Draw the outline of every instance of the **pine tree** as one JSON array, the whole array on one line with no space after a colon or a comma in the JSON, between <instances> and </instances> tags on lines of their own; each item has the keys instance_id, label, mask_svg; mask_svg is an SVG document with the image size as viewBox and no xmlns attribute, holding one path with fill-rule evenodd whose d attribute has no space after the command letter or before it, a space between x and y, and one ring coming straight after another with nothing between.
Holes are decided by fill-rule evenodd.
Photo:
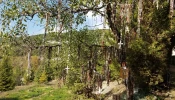
<instances>
[{"instance_id":1,"label":"pine tree","mask_svg":"<svg viewBox=\"0 0 175 100\"><path fill-rule=\"evenodd\" d=\"M169 36L170 34L168 33L169 29L169 24L170 20L168 16L169 16L169 5L166 1L162 1L158 4L162 7L158 8L151 2L150 1L142 3L144 7L143 10L143 17L141 25L141 30L139 36L139 38L137 38L129 43L128 56L128 64L132 70L132 74L134 78L134 83L140 88L148 89L152 89L164 82L166 82L164 77L168 66L166 62L167 62L167 46L169 42Z\"/></svg>"},{"instance_id":2,"label":"pine tree","mask_svg":"<svg viewBox=\"0 0 175 100\"><path fill-rule=\"evenodd\" d=\"M9 58L8 57L4 57L0 66L0 91L5 91L14 89L15 83L14 85L13 74L12 66L10 64Z\"/></svg>"}]
</instances>

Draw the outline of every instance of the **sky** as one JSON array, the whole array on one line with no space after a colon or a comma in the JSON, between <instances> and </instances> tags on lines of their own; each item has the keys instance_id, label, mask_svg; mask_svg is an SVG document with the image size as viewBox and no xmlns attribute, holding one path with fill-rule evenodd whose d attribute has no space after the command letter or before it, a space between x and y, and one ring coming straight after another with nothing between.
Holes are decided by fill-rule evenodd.
<instances>
[{"instance_id":1,"label":"sky","mask_svg":"<svg viewBox=\"0 0 175 100\"><path fill-rule=\"evenodd\" d=\"M44 26L45 28L44 23L42 24L40 23L40 19L36 16L34 16L33 20L29 21L28 19L27 24L27 31L29 35L43 34L44 32L44 28L45 30Z\"/></svg>"},{"instance_id":2,"label":"sky","mask_svg":"<svg viewBox=\"0 0 175 100\"><path fill-rule=\"evenodd\" d=\"M88 12L86 18L86 20L83 25L79 26L78 30L79 29L80 29L84 27L84 26L88 26L89 29L107 29L109 28L107 24L104 25L103 22L104 24L104 18L103 18L99 15L93 16L93 13L92 12ZM29 35L43 34L44 32L44 24L40 24L40 21L38 17L36 16L35 16L32 21L28 21L27 24L27 30Z\"/></svg>"}]
</instances>

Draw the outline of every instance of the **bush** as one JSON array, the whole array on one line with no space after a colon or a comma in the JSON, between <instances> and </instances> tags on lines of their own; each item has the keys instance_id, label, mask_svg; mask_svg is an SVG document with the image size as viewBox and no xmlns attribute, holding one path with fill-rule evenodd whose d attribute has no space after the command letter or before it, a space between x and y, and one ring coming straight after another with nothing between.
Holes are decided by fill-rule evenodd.
<instances>
[{"instance_id":1,"label":"bush","mask_svg":"<svg viewBox=\"0 0 175 100\"><path fill-rule=\"evenodd\" d=\"M43 71L39 80L40 83L44 83L47 82L47 76L45 71Z\"/></svg>"}]
</instances>

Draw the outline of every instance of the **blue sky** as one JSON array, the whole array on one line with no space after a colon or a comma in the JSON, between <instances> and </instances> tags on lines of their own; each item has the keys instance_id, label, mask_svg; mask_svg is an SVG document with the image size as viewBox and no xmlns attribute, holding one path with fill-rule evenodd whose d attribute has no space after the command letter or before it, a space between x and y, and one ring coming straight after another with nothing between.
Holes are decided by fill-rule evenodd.
<instances>
[{"instance_id":1,"label":"blue sky","mask_svg":"<svg viewBox=\"0 0 175 100\"><path fill-rule=\"evenodd\" d=\"M27 30L29 35L43 34L44 32L44 26L45 28L44 23L40 23L40 19L36 16L34 16L33 20L29 21L27 21Z\"/></svg>"},{"instance_id":2,"label":"blue sky","mask_svg":"<svg viewBox=\"0 0 175 100\"><path fill-rule=\"evenodd\" d=\"M104 20L100 15L95 16L94 17L92 12L91 12L89 12L86 17L86 20L83 25L79 26L79 29L82 28L87 25L89 29L100 29L109 28L108 25L107 26L106 24L104 28ZM40 21L40 19L36 16L35 15L32 21L28 21L27 24L27 30L29 35L43 34L44 32L44 23L41 24Z\"/></svg>"}]
</instances>

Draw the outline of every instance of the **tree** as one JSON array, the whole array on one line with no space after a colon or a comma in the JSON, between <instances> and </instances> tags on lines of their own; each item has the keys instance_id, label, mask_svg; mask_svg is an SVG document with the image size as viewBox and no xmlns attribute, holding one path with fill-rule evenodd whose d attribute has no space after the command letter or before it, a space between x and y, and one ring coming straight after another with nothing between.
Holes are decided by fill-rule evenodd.
<instances>
[{"instance_id":1,"label":"tree","mask_svg":"<svg viewBox=\"0 0 175 100\"><path fill-rule=\"evenodd\" d=\"M16 1L4 0L3 3L4 4L1 15L2 27L4 35L9 36L24 35L26 28L25 22L28 20L31 20L36 16L40 18L41 22L45 24L45 30L44 41L45 39L46 33L53 30L55 25L60 27L57 31L57 35L59 36L59 41L62 42L60 38L62 30L71 31L77 27L73 27L80 25L86 20L85 16L89 11L93 11L94 14L99 14L105 18L109 26L115 37L116 43L113 45L117 47L117 43L121 41L124 45L123 45L120 53L122 56L120 63L124 62L128 62L129 72L129 82L127 83L132 83L130 80L132 79L131 76L139 76L138 74L143 70L141 69L135 72L134 68L138 69L143 67L149 72L149 77L146 76L148 74L145 74L145 81L152 80L150 77L157 77L154 79L159 81L153 82L157 84L163 81L162 76L166 70L167 63L163 63L167 61L167 50L166 48L169 42L168 40L170 36L169 22L169 3L165 0L158 1L155 5L155 0L148 1L140 0L139 1L133 0L69 0L65 1L61 0L49 0L51 1L44 0ZM9 24L15 21L14 27L5 27L11 25ZM136 66L138 59L141 63L140 66ZM158 72L154 71L157 67L160 68ZM130 92L133 92L132 84L131 84ZM136 57L143 56L144 58L140 59ZM134 83L140 82L137 79ZM136 49L137 47L142 51L139 51ZM153 61L159 62L154 64ZM129 96L129 100L133 98ZM135 79L141 78L140 76ZM139 53L135 53L137 50ZM147 46L148 48L143 47ZM136 8L138 5L138 9ZM153 75L153 73L157 75ZM161 64L159 63L164 62Z\"/></svg>"},{"instance_id":2,"label":"tree","mask_svg":"<svg viewBox=\"0 0 175 100\"><path fill-rule=\"evenodd\" d=\"M11 65L10 64L9 58L7 57L3 57L3 60L1 61L0 70L0 91L5 91L13 89L15 85L14 83L13 74L13 69Z\"/></svg>"},{"instance_id":3,"label":"tree","mask_svg":"<svg viewBox=\"0 0 175 100\"><path fill-rule=\"evenodd\" d=\"M132 71L132 73L134 80L135 85L143 89L153 90L158 86L163 83L166 84L168 67L169 58L170 56L168 52L169 52L170 46L169 48L171 35L172 33L170 27L169 8L169 4L166 0L164 1L159 2L159 7L157 8L153 2L143 2L143 8L141 24L141 30L139 36L139 38L132 39L130 43L129 42L129 47L127 53L128 57L127 58L128 64Z\"/></svg>"}]
</instances>

